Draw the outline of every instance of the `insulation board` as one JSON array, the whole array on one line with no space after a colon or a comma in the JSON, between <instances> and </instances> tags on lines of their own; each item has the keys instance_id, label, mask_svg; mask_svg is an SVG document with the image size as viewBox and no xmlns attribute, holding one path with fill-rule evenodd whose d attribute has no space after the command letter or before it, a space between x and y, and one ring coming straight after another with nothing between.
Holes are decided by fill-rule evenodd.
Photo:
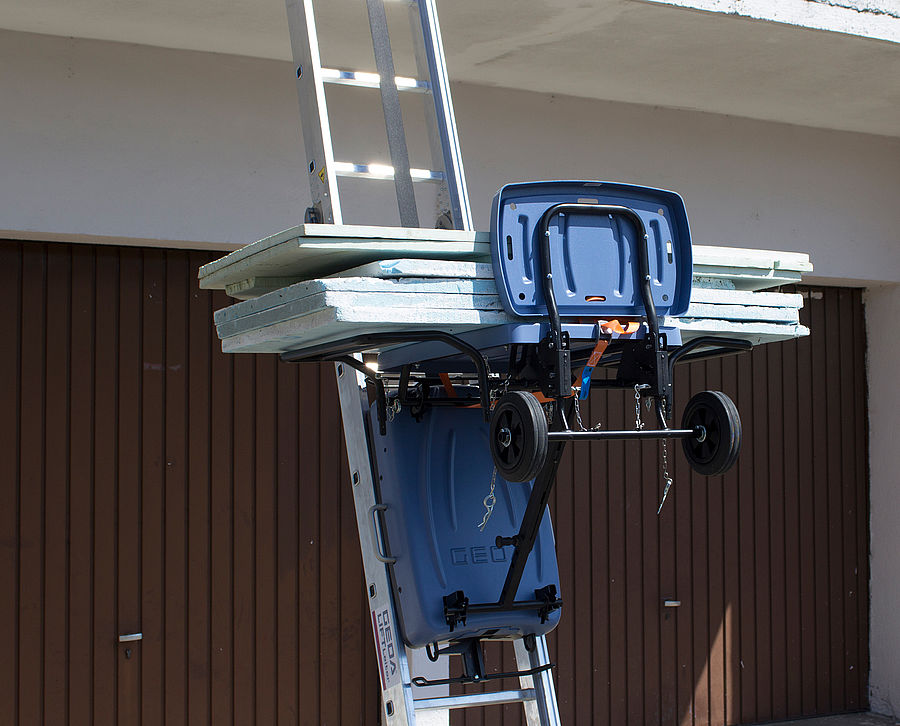
<instances>
[{"instance_id":1,"label":"insulation board","mask_svg":"<svg viewBox=\"0 0 900 726\"><path fill-rule=\"evenodd\" d=\"M198 273L202 289L224 289L230 295L243 299L259 296L293 283L333 274L356 276L396 277L400 276L491 277L488 233L458 231L346 225L313 225L305 224L262 239L202 267ZM695 277L704 277L714 286L716 280L730 281L735 289L752 290L799 282L801 273L813 270L807 254L696 245L692 249Z\"/></svg>"},{"instance_id":2,"label":"insulation board","mask_svg":"<svg viewBox=\"0 0 900 726\"><path fill-rule=\"evenodd\" d=\"M264 286L267 293L271 288L266 278L277 278L279 283L289 280L312 279L363 264L389 258L414 258L488 261L490 256L487 234L452 230L425 230L419 229L341 225L312 225L306 224L276 234L248 245L200 268L199 277L201 289L226 289L229 285L242 286L241 295L250 296L254 288L249 283Z\"/></svg>"}]
</instances>

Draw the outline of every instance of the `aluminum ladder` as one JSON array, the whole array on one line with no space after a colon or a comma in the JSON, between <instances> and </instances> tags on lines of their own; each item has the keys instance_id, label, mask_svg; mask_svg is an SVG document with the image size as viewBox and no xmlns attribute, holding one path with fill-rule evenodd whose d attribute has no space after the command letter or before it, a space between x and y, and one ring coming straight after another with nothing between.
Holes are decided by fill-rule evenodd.
<instances>
[{"instance_id":1,"label":"aluminum ladder","mask_svg":"<svg viewBox=\"0 0 900 726\"><path fill-rule=\"evenodd\" d=\"M366 0L377 73L322 68L312 0L286 0L287 10L312 203L303 217L306 223L343 224L337 182L338 176L394 180L401 227L425 226L473 230L472 221L435 0L407 0L419 79L396 78L383 0ZM367 593L382 687L382 723L386 726L415 726L417 714L451 709L522 702L528 726L557 726L560 722L551 670L520 678L520 689L489 693L414 699L410 667L411 654L400 640L388 569L391 561L382 551L377 523L378 502L364 419L369 406L362 374L339 361L335 366ZM380 89L392 166L335 161L325 95L325 84L339 84ZM399 100L400 91L424 94L433 169L411 169ZM521 638L513 641L519 671L533 670L550 662L546 639L541 635L529 651ZM421 225L412 183L422 181L439 184L435 220Z\"/></svg>"},{"instance_id":2,"label":"aluminum ladder","mask_svg":"<svg viewBox=\"0 0 900 726\"><path fill-rule=\"evenodd\" d=\"M377 73L322 68L311 0L286 0L312 203L305 216L305 222L343 224L336 177L343 176L377 180L393 179L396 190L401 227L438 227L465 230L473 228L447 72L434 0L411 0L409 9L418 73L424 80L396 77L383 0L366 0ZM336 84L380 89L391 165L335 161L325 93L325 84ZM433 169L411 169L399 97L400 91L426 94L432 101L425 104ZM431 223L421 224L413 188L413 182L431 182L439 184L438 213Z\"/></svg>"}]
</instances>

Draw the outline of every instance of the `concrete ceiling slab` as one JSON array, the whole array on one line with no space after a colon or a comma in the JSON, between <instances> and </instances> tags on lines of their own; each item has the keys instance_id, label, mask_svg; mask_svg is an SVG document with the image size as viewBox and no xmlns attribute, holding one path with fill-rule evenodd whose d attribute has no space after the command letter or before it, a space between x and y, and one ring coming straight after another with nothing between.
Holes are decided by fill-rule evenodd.
<instances>
[{"instance_id":1,"label":"concrete ceiling slab","mask_svg":"<svg viewBox=\"0 0 900 726\"><path fill-rule=\"evenodd\" d=\"M900 44L867 38L635 0L444 0L439 6L450 75L456 81L667 107L681 108L817 127L900 137ZM286 60L291 56L282 0L67 0L0 0L0 27L7 29ZM363 70L374 70L364 3L360 0L319 0L316 8L325 65ZM387 1L395 52L399 59L409 52L406 2ZM413 75L413 63L400 61L397 72Z\"/></svg>"}]
</instances>

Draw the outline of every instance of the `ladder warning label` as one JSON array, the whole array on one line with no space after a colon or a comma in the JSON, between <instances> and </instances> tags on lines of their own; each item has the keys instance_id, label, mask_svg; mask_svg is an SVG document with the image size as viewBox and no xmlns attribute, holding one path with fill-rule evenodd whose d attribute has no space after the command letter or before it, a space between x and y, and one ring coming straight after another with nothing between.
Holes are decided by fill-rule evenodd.
<instances>
[{"instance_id":1,"label":"ladder warning label","mask_svg":"<svg viewBox=\"0 0 900 726\"><path fill-rule=\"evenodd\" d=\"M388 609L372 610L373 625L379 662L382 685L383 690L387 690L400 682L400 669L397 651L398 645L394 636L394 629Z\"/></svg>"}]
</instances>

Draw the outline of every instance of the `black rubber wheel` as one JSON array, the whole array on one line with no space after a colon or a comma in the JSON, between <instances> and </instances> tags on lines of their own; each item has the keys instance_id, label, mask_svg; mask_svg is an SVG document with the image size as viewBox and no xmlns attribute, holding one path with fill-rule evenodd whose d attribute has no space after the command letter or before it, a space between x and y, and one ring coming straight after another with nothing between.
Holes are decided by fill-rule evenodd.
<instances>
[{"instance_id":1,"label":"black rubber wheel","mask_svg":"<svg viewBox=\"0 0 900 726\"><path fill-rule=\"evenodd\" d=\"M497 403L492 414L489 433L492 458L499 474L508 482L524 482L535 478L547 458L548 446L548 424L543 410L539 402L532 394L522 391L512 391L504 394Z\"/></svg>"},{"instance_id":2,"label":"black rubber wheel","mask_svg":"<svg viewBox=\"0 0 900 726\"><path fill-rule=\"evenodd\" d=\"M682 419L682 428L691 429L701 425L706 432L702 439L695 438L683 439L683 449L690 466L699 473L708 476L714 476L722 474L729 470L736 461L741 449L742 433L739 414L733 401L725 394L719 391L703 391L692 397L687 404Z\"/></svg>"}]
</instances>

